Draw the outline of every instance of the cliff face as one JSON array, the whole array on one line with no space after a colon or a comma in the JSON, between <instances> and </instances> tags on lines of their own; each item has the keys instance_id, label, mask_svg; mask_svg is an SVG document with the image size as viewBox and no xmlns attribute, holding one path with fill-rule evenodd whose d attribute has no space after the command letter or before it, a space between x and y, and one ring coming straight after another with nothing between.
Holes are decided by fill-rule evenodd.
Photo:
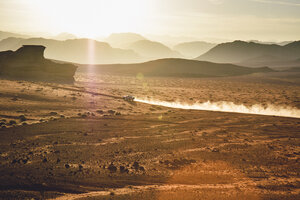
<instances>
[{"instance_id":1,"label":"cliff face","mask_svg":"<svg viewBox=\"0 0 300 200\"><path fill-rule=\"evenodd\" d=\"M77 67L71 64L60 64L44 58L44 53L45 47L37 45L25 45L16 51L8 51L0 52L0 76L5 78L26 80L41 81L51 82L68 83L74 83L74 77Z\"/></svg>"}]
</instances>

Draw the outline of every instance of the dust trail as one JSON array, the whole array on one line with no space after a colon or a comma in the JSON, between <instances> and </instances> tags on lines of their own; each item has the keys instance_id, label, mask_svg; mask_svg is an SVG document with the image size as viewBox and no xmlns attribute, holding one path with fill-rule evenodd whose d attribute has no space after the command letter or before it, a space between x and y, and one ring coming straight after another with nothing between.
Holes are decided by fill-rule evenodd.
<instances>
[{"instance_id":1,"label":"dust trail","mask_svg":"<svg viewBox=\"0 0 300 200\"><path fill-rule=\"evenodd\" d=\"M77 194L68 194L52 199L53 200L72 200L89 198L94 199L93 197L97 198L97 196L100 200L100 197L109 196L112 192L116 195L121 195L146 191L167 191L179 189L186 189L184 190L193 189L233 189L238 187L242 187L249 186L249 183L243 183L243 182L238 185L239 184L207 184L195 185L175 184L155 185L135 186L131 186L131 188L122 188L112 189L108 191L97 191L85 193Z\"/></svg>"},{"instance_id":2,"label":"dust trail","mask_svg":"<svg viewBox=\"0 0 300 200\"><path fill-rule=\"evenodd\" d=\"M250 114L263 115L280 116L285 117L300 118L300 110L296 108L290 107L277 106L273 105L269 105L266 107L263 106L258 104L250 106L246 106L242 104L240 105L235 104L232 102L224 102L226 101L218 102L212 102L208 101L203 103L187 104L188 103L162 101L149 99L144 99L136 98L135 101L143 103L161 106L181 109L200 110L214 111L227 112L241 113Z\"/></svg>"}]
</instances>

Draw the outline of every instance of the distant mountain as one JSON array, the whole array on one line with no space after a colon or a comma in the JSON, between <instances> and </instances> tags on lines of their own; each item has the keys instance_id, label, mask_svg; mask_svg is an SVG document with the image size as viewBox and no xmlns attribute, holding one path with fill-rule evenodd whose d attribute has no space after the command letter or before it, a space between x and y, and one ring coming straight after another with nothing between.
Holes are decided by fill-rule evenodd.
<instances>
[{"instance_id":1,"label":"distant mountain","mask_svg":"<svg viewBox=\"0 0 300 200\"><path fill-rule=\"evenodd\" d=\"M235 76L256 73L273 72L270 68L265 67L261 68L253 68L243 67L231 64L219 64L201 61L190 60L170 58L171 59L163 59L151 61L143 63L135 64L125 64L105 65L89 66L89 68L82 66L77 69L81 72L87 72L92 69L93 73L103 73L125 75L136 75L137 73L141 73L146 76L151 76L174 77L216 77Z\"/></svg>"},{"instance_id":2,"label":"distant mountain","mask_svg":"<svg viewBox=\"0 0 300 200\"><path fill-rule=\"evenodd\" d=\"M135 42L138 41L142 40L146 40L146 38L141 35L134 33L114 33L104 40L104 41L109 43L110 44L114 47L120 48L124 48L130 44Z\"/></svg>"},{"instance_id":3,"label":"distant mountain","mask_svg":"<svg viewBox=\"0 0 300 200\"><path fill-rule=\"evenodd\" d=\"M88 64L97 64L120 63L126 63L141 62L141 59L138 54L131 50L127 50L112 48L108 43L100 42L94 40L86 39L77 39L62 41L55 40L51 39L37 38L24 39L18 38L8 38L0 42L0 51L9 50L15 50L19 48L23 45L42 45L47 47L45 53L45 57L57 60L79 63Z\"/></svg>"},{"instance_id":4,"label":"distant mountain","mask_svg":"<svg viewBox=\"0 0 300 200\"><path fill-rule=\"evenodd\" d=\"M74 35L69 33L63 32L65 33L61 33L51 39L59 40L63 40L74 39L78 38Z\"/></svg>"},{"instance_id":5,"label":"distant mountain","mask_svg":"<svg viewBox=\"0 0 300 200\"><path fill-rule=\"evenodd\" d=\"M174 47L173 49L179 52L184 56L190 58L194 58L202 54L207 52L207 51L216 46L216 44L209 43L200 41L193 41L195 42L191 42L181 43L175 46Z\"/></svg>"},{"instance_id":6,"label":"distant mountain","mask_svg":"<svg viewBox=\"0 0 300 200\"><path fill-rule=\"evenodd\" d=\"M0 41L7 38L12 37L24 38L28 38L31 36L20 34L15 33L7 32L0 31Z\"/></svg>"},{"instance_id":7,"label":"distant mountain","mask_svg":"<svg viewBox=\"0 0 300 200\"><path fill-rule=\"evenodd\" d=\"M182 57L179 53L170 49L170 48L166 46L161 43L148 40L141 40L136 42L135 42L128 46L128 50L129 49L133 50L142 56L149 59L172 58L175 58Z\"/></svg>"},{"instance_id":8,"label":"distant mountain","mask_svg":"<svg viewBox=\"0 0 300 200\"><path fill-rule=\"evenodd\" d=\"M252 42L262 44L276 44L282 46L286 45L293 42L294 41L289 41L275 42L260 41L258 40L251 40L247 42Z\"/></svg>"},{"instance_id":9,"label":"distant mountain","mask_svg":"<svg viewBox=\"0 0 300 200\"><path fill-rule=\"evenodd\" d=\"M197 41L198 39L194 37L182 36L163 35L158 35L148 34L145 36L150 40L159 42L169 46L174 46L179 43L181 43L193 41Z\"/></svg>"},{"instance_id":10,"label":"distant mountain","mask_svg":"<svg viewBox=\"0 0 300 200\"><path fill-rule=\"evenodd\" d=\"M299 58L300 52L300 41L293 42L283 46L272 44L273 45L267 44L260 44L252 42L236 41L233 42L220 44L210 50L206 53L196 58L196 60L208 61L212 62L221 63L236 63L246 65L250 65L254 62L257 62L256 66L263 66L267 63L289 61ZM259 65L259 59L262 62Z\"/></svg>"}]
</instances>

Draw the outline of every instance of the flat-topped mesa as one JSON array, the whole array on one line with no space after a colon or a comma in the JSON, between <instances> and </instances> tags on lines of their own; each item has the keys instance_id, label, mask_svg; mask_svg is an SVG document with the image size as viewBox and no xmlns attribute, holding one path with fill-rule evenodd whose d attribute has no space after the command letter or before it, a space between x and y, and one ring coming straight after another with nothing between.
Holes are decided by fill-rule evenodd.
<instances>
[{"instance_id":1,"label":"flat-topped mesa","mask_svg":"<svg viewBox=\"0 0 300 200\"><path fill-rule=\"evenodd\" d=\"M30 61L44 60L44 52L46 48L45 46L39 45L24 45L16 51L15 54L16 57Z\"/></svg>"},{"instance_id":2,"label":"flat-topped mesa","mask_svg":"<svg viewBox=\"0 0 300 200\"><path fill-rule=\"evenodd\" d=\"M74 83L74 77L77 67L77 66L70 64L63 64L54 62L48 59L44 59L44 52L46 47L39 45L24 45L16 51L8 51L0 52L0 76L5 78L12 79L16 79L38 81L50 82L69 83Z\"/></svg>"}]
</instances>

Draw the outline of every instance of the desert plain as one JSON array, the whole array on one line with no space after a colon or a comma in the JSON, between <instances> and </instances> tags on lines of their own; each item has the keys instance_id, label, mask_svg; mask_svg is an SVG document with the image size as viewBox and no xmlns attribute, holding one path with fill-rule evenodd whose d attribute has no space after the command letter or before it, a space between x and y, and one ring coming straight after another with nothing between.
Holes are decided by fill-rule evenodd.
<instances>
[{"instance_id":1,"label":"desert plain","mask_svg":"<svg viewBox=\"0 0 300 200\"><path fill-rule=\"evenodd\" d=\"M187 110L134 102L128 102L121 99L125 95L132 95L138 98L154 99L162 101L192 103L209 101L214 102L226 101L248 106L260 104L264 107L270 105L300 109L300 97L299 72L254 74L242 76L218 78L195 78L147 77L140 74L133 76L123 76L108 74L82 73L78 69L74 84L61 84L0 79L0 119L1 123L0 136L0 199L129 199L155 199L159 200L184 199L300 199L300 118L198 110Z\"/></svg>"}]
</instances>

